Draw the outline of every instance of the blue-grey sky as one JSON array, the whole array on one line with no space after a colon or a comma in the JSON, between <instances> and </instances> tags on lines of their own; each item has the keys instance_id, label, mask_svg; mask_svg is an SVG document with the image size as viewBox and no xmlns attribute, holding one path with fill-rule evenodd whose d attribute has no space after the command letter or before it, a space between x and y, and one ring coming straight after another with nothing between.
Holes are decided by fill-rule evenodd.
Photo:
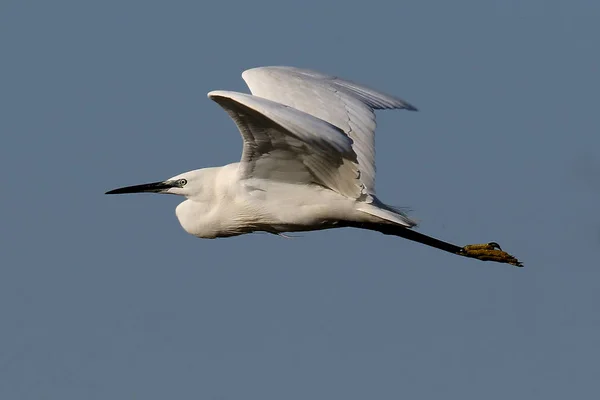
<instances>
[{"instance_id":1,"label":"blue-grey sky","mask_svg":"<svg viewBox=\"0 0 600 400\"><path fill-rule=\"evenodd\" d=\"M599 94L600 90L600 2L590 0L420 1L131 1L2 1L0 7L0 159L3 175L0 238L2 261L0 284L0 399L291 399L534 399L597 398L600 357L600 139ZM289 240L263 234L204 241L185 234L173 213L180 198L154 195L103 196L109 188L167 178L183 171L238 161L242 142L232 120L204 94L215 89L246 91L240 72L259 65L293 65L335 74L399 96L418 106L421 112L383 112L378 115L378 193L385 202L411 208L422 232L459 244L497 241L525 262L525 269L461 258L395 237L348 229L306 233Z\"/></svg>"}]
</instances>

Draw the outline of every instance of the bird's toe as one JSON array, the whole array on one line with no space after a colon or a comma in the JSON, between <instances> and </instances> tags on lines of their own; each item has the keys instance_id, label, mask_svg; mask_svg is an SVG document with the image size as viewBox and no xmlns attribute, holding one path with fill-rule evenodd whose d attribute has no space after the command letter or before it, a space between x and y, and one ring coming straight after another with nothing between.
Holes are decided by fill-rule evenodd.
<instances>
[{"instance_id":1,"label":"bird's toe","mask_svg":"<svg viewBox=\"0 0 600 400\"><path fill-rule=\"evenodd\" d=\"M500 246L495 242L491 242L484 244L475 244L464 246L458 254L466 257L475 258L484 261L493 261L501 263L507 263L519 267L523 267L523 264L515 257L501 250Z\"/></svg>"}]
</instances>

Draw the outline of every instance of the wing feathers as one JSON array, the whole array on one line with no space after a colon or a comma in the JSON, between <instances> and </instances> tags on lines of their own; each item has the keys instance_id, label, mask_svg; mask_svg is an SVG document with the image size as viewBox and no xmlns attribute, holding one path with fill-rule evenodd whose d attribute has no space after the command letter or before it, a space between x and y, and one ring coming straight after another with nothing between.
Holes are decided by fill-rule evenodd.
<instances>
[{"instance_id":1,"label":"wing feathers","mask_svg":"<svg viewBox=\"0 0 600 400\"><path fill-rule=\"evenodd\" d=\"M314 71L290 67L260 67L244 71L242 76L253 94L295 108L325 121L339 128L353 140L353 148L356 153L361 175L360 179L368 194L375 194L375 141L374 132L376 127L374 109L400 109L417 110L414 106L399 98L385 94L356 83Z\"/></svg>"},{"instance_id":2,"label":"wing feathers","mask_svg":"<svg viewBox=\"0 0 600 400\"><path fill-rule=\"evenodd\" d=\"M236 123L244 141L244 145L240 167L241 178L259 178L306 184L315 183L329 188L351 198L359 198L363 189L359 176L356 154L352 147L352 140L338 128L325 121L303 112L260 97L230 91L213 91L207 95L222 107Z\"/></svg>"}]
</instances>

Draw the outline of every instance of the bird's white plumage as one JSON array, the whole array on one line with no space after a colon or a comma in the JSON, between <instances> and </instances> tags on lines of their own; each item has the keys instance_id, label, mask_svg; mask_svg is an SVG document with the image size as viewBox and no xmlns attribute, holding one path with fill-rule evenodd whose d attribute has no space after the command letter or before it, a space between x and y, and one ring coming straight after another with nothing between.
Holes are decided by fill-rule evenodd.
<instances>
[{"instance_id":1,"label":"bird's white plumage","mask_svg":"<svg viewBox=\"0 0 600 400\"><path fill-rule=\"evenodd\" d=\"M264 67L247 70L242 74L253 94L214 90L207 95L222 107L237 125L243 140L243 150L240 162L224 166L185 172L165 181L116 189L107 193L131 193L144 191L182 195L187 199L177 207L176 214L184 230L196 236L206 238L224 237L258 231L275 233L321 229L359 224L389 224L410 228L416 224L403 213L384 204L375 196L375 152L374 147L375 109L390 108L415 109L406 102L351 82L316 72L288 67Z\"/></svg>"},{"instance_id":2,"label":"bird's white plumage","mask_svg":"<svg viewBox=\"0 0 600 400\"><path fill-rule=\"evenodd\" d=\"M313 71L291 67L259 67L244 71L242 76L253 94L297 109L330 123L344 131L353 141L353 148L356 153L360 172L360 179L367 194L375 194L375 131L376 125L374 109L404 109L417 110L412 105L400 99L371 89L359 84Z\"/></svg>"},{"instance_id":3,"label":"bird's white plumage","mask_svg":"<svg viewBox=\"0 0 600 400\"><path fill-rule=\"evenodd\" d=\"M494 261L522 266L518 259L503 251L496 242L460 247L411 230L417 224L402 212L384 204L375 194L375 155L374 138L376 109L417 109L404 101L346 80L312 71L289 67L263 67L247 70L242 74L253 95L228 91L212 91L207 96L222 107L237 125L244 143L241 161L223 166L189 171L163 181L118 188L105 193L110 194L149 192L175 194L187 198L176 207L176 215L185 231L200 238L228 237L259 231L277 234L343 227L368 229L413 240L455 254L487 261Z\"/></svg>"}]
</instances>

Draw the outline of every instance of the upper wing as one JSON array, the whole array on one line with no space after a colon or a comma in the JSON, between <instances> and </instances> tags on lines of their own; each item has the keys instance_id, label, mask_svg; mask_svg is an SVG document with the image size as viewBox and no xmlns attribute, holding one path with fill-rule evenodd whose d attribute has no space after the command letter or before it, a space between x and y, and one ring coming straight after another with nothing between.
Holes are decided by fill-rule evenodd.
<instances>
[{"instance_id":1,"label":"upper wing","mask_svg":"<svg viewBox=\"0 0 600 400\"><path fill-rule=\"evenodd\" d=\"M416 111L415 107L400 99L371 89L361 85L335 77L308 70L291 67L260 67L244 71L242 76L253 94L298 109L330 123L344 131L353 141L353 148L357 155L360 173L360 179L369 194L375 194L375 140L374 133L376 126L374 109L406 109Z\"/></svg>"},{"instance_id":2,"label":"upper wing","mask_svg":"<svg viewBox=\"0 0 600 400\"><path fill-rule=\"evenodd\" d=\"M236 123L244 141L243 151L240 166L241 178L256 178L303 184L316 183L329 188L351 198L359 198L364 187L358 178L359 174L355 154L352 148L352 141L338 128L324 121L296 109L265 99L247 94L227 91L212 91L207 95L222 107Z\"/></svg>"}]
</instances>

